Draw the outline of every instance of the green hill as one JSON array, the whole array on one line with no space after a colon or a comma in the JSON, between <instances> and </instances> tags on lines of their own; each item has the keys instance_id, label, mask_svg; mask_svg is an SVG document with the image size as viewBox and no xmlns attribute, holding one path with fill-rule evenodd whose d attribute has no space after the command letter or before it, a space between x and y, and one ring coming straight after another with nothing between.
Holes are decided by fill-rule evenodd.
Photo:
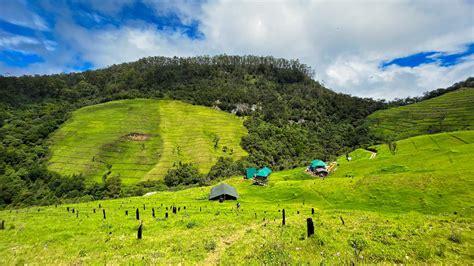
<instances>
[{"instance_id":1,"label":"green hill","mask_svg":"<svg viewBox=\"0 0 474 266\"><path fill-rule=\"evenodd\" d=\"M443 264L450 263L469 264L474 256L472 245L474 238L471 227L474 221L474 210L472 204L474 200L474 155L474 130L414 137L396 142L398 147L393 154L386 145L376 145L377 155L370 160L370 152L358 149L350 154L354 159L350 162L341 156L337 170L324 180L307 175L302 168L272 173L267 187L255 186L239 177L224 181L236 188L240 196L241 209L236 211L234 200L221 203L207 201L210 187L202 187L173 192L160 192L152 196L23 209L16 211L0 211L0 220L5 220L6 230L0 230L0 264L134 264L138 263L157 264L255 264L348 264L352 263ZM135 216L136 208L140 213L140 218L143 222L143 240L136 240L138 222ZM306 220L310 216L315 224L315 236L306 237ZM286 226L281 226L282 208L286 214ZM171 213L171 206L180 207L176 214ZM102 208L106 213L106 219L103 218Z\"/></svg>"},{"instance_id":2,"label":"green hill","mask_svg":"<svg viewBox=\"0 0 474 266\"><path fill-rule=\"evenodd\" d=\"M441 132L474 129L474 88L462 88L434 98L410 105L382 110L375 112L368 117L370 127L376 135L384 137L388 136L397 139L401 139L413 136Z\"/></svg>"},{"instance_id":3,"label":"green hill","mask_svg":"<svg viewBox=\"0 0 474 266\"><path fill-rule=\"evenodd\" d=\"M246 134L246 130L243 126L243 120L231 114L200 106L196 106L177 101L135 99L115 101L83 108L74 112L72 116L50 139L52 156L49 160L49 169L64 175L81 174L99 181L104 174L110 176L119 175L125 183L131 183L143 180L161 179L169 169L179 162L191 162L197 166L202 173L206 173L216 162L219 157L230 157L237 160L247 154L240 146L240 140Z\"/></svg>"}]
</instances>

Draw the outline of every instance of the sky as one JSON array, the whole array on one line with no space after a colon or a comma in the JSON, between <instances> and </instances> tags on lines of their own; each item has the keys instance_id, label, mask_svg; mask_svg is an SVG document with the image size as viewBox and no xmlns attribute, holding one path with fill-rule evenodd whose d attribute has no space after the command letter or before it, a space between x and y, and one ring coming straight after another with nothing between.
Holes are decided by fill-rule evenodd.
<instances>
[{"instance_id":1,"label":"sky","mask_svg":"<svg viewBox=\"0 0 474 266\"><path fill-rule=\"evenodd\" d=\"M335 91L362 97L370 97L378 99L390 99L421 95L427 91L448 86L474 75L474 0L398 0L350 0L314 1L300 0L194 1L178 0L162 1L123 0L111 1L94 0L54 1L32 0L2 0L0 11L0 75L11 76L76 72L106 67L115 64L134 61L146 56L185 56L226 54L231 55L255 55L280 57L298 60L312 67L315 73L314 79Z\"/></svg>"}]
</instances>

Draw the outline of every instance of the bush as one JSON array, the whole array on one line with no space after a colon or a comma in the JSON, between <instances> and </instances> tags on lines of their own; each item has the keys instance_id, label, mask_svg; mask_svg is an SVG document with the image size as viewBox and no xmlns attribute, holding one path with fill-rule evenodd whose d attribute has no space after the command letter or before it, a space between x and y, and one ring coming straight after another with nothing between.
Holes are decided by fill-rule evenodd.
<instances>
[{"instance_id":1,"label":"bush","mask_svg":"<svg viewBox=\"0 0 474 266\"><path fill-rule=\"evenodd\" d=\"M190 163L183 163L179 162L177 167L169 170L164 178L165 185L172 187L180 185L188 185L200 183L204 183L204 178L199 172L197 168Z\"/></svg>"}]
</instances>

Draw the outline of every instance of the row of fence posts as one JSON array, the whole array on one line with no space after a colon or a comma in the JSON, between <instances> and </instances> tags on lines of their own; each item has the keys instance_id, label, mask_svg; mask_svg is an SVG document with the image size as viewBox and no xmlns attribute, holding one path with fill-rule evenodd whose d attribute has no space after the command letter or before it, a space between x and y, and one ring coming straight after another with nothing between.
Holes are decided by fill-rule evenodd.
<instances>
[{"instance_id":1,"label":"row of fence posts","mask_svg":"<svg viewBox=\"0 0 474 266\"><path fill-rule=\"evenodd\" d=\"M140 218L140 213L138 208L136 208L136 220L140 220L138 230L137 238L142 240L143 226L143 222ZM314 224L312 218L307 218L307 237L314 235ZM286 214L285 209L282 209L282 226L286 225ZM79 215L79 210L75 210L74 208L67 207L67 212L71 211L72 213L76 213L76 217L80 216ZM181 208L181 207L170 206L172 213L176 214ZM0 224L0 230L2 230L6 227L4 226L5 222L3 219ZM103 219L106 219L106 213L105 209L102 209L103 215ZM345 221L341 215L340 218L342 225L345 225ZM153 218L156 218L155 211L152 207L152 214ZM311 213L313 216L315 212L314 208L311 208ZM168 212L165 212L165 218L168 219ZM125 215L128 216L128 210L125 210ZM143 204L143 209L146 210L146 206L147 205ZM199 207L199 211L202 212L202 207ZM255 211L255 219L257 219L257 214ZM94 207L93 212L96 213L96 209ZM99 208L101 208L101 204L99 204ZM185 210L186 208L184 205L183 209ZM168 210L168 207L165 208ZM299 211L296 212L299 214ZM265 222L265 217L264 220Z\"/></svg>"}]
</instances>

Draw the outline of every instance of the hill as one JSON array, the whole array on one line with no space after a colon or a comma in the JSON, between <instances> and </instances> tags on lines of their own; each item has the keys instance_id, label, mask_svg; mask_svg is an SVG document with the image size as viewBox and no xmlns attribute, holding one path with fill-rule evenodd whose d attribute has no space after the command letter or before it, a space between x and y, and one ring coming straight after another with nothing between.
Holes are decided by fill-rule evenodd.
<instances>
[{"instance_id":1,"label":"hill","mask_svg":"<svg viewBox=\"0 0 474 266\"><path fill-rule=\"evenodd\" d=\"M151 180L162 179L168 170L180 162L195 164L202 173L207 173L212 166L217 162L218 157L228 157L236 160L241 158L247 154L240 146L241 138L247 133L242 120L234 115L206 107L192 105L177 101L137 99L115 101L81 108L73 113L71 118L62 125L50 138L52 155L49 161L49 168L63 175L82 174L99 182L103 176L119 176L124 183L132 183L144 180Z\"/></svg>"},{"instance_id":2,"label":"hill","mask_svg":"<svg viewBox=\"0 0 474 266\"><path fill-rule=\"evenodd\" d=\"M356 263L443 264L453 262L469 264L473 258L472 244L474 240L471 228L474 218L473 200L474 130L421 136L398 141L394 152L386 145L374 146L378 154L371 160L369 152L359 149L349 154L354 158L350 162L341 156L337 170L324 180L307 175L302 168L272 173L267 187L255 186L239 177L224 181L236 188L240 196L241 209L236 210L234 200L222 203L207 201L209 187L194 188L176 192L160 192L152 196L23 209L12 211L0 211L0 219L5 220L6 230L0 231L0 263L57 264L89 264L100 263L121 264L136 263L169 264L181 263L206 265L220 263L264 264L293 264L314 263L345 264ZM136 240L138 224L134 213L138 210L143 224L143 240ZM306 220L309 216L315 223L315 236L306 237ZM286 213L286 226L281 225L282 209ZM173 206L179 208L176 214L170 212ZM104 220L102 210L107 214Z\"/></svg>"},{"instance_id":3,"label":"hill","mask_svg":"<svg viewBox=\"0 0 474 266\"><path fill-rule=\"evenodd\" d=\"M402 139L413 136L449 131L466 130L474 129L474 93L474 88L460 88L460 89L417 103L385 110L380 110L368 116L369 126L375 134L384 138Z\"/></svg>"},{"instance_id":4,"label":"hill","mask_svg":"<svg viewBox=\"0 0 474 266\"><path fill-rule=\"evenodd\" d=\"M349 96L331 91L312 79L312 69L297 61L270 57L242 56L225 56L179 58L151 57L92 71L52 75L12 77L0 77L0 171L0 207L50 204L67 199L98 199L120 195L140 195L148 190L169 189L166 185L149 182L138 182L138 187L123 190L124 194L106 192L112 188L103 182L90 183L91 180L100 180L108 165L99 161L106 157L113 172L120 169L125 183L135 183L150 166L141 165L137 168L136 175L125 171L126 167L113 158L117 153L109 154L113 147L94 146L92 152L85 157L61 147L52 149L47 139L80 108L113 101L139 98L146 99L177 100L191 104L211 107L246 118L244 125L248 133L239 144L248 155L243 163L247 166L269 166L276 170L289 169L306 164L310 158L329 159L363 144L371 143L372 139L367 134L366 115L384 106L383 102ZM157 154L151 154L141 150L141 146L134 142L123 142L124 135L137 132L126 131L111 119L103 123L121 130L114 135L116 143L108 143L109 146L122 145L129 155L142 153L144 164L155 164ZM55 157L54 153L77 158L81 171L93 164L86 172L96 177L85 180L79 176L70 177L70 173L80 172L75 167L67 166L68 160ZM166 152L173 151L165 147L166 141L158 141L159 136L154 136L147 141ZM126 121L143 130L152 130L160 125L155 122L143 126L131 121ZM70 143L65 139L65 145L89 145L80 139ZM219 177L228 176L228 172L211 171ZM95 142L87 136L81 136L91 143ZM145 179L154 179L152 171ZM167 185L174 189L175 183L170 181ZM47 168L51 157L54 164ZM84 127L94 134L94 128ZM58 169L60 174L48 169ZM143 114L132 112L134 116ZM155 112L150 115L156 119Z\"/></svg>"}]
</instances>

